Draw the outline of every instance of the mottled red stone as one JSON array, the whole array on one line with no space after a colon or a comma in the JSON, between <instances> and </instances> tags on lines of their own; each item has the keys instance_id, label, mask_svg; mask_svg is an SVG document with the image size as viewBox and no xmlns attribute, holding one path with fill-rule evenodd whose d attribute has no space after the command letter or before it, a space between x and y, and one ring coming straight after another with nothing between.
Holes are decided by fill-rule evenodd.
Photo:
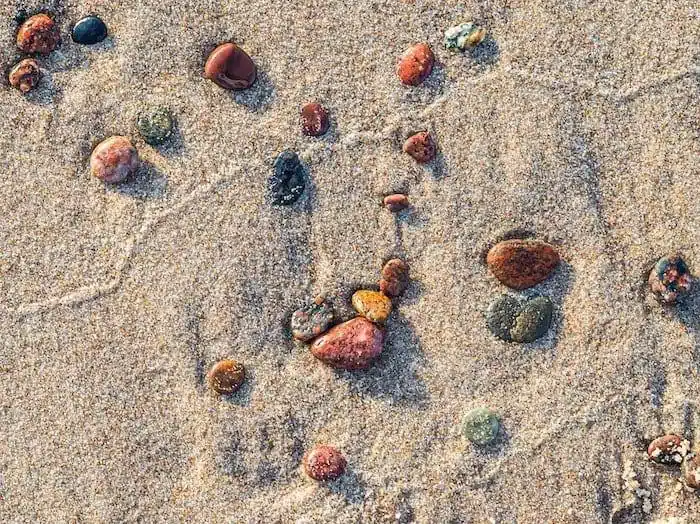
<instances>
[{"instance_id":1,"label":"mottled red stone","mask_svg":"<svg viewBox=\"0 0 700 524\"><path fill-rule=\"evenodd\" d=\"M329 121L328 114L324 107L317 103L306 103L301 110L301 118L302 130L305 135L316 137L325 134L329 127Z\"/></svg>"},{"instance_id":2,"label":"mottled red stone","mask_svg":"<svg viewBox=\"0 0 700 524\"><path fill-rule=\"evenodd\" d=\"M234 360L228 359L216 363L207 374L207 379L212 389L219 394L230 394L238 390L242 384L245 378L245 370L244 365Z\"/></svg>"},{"instance_id":3,"label":"mottled red stone","mask_svg":"<svg viewBox=\"0 0 700 524\"><path fill-rule=\"evenodd\" d=\"M315 357L334 368L350 370L366 369L382 353L384 332L372 322L363 317L357 317L334 327L323 335L314 340L311 346L311 352Z\"/></svg>"},{"instance_id":4,"label":"mottled red stone","mask_svg":"<svg viewBox=\"0 0 700 524\"><path fill-rule=\"evenodd\" d=\"M390 211L395 213L401 211L409 206L409 200L407 196L403 194L393 194L385 197L383 201L384 206Z\"/></svg>"},{"instance_id":5,"label":"mottled red stone","mask_svg":"<svg viewBox=\"0 0 700 524\"><path fill-rule=\"evenodd\" d=\"M23 93L27 93L37 85L41 77L41 73L37 61L31 58L28 58L21 61L12 68L9 75L9 80L11 85L19 90Z\"/></svg>"},{"instance_id":6,"label":"mottled red stone","mask_svg":"<svg viewBox=\"0 0 700 524\"><path fill-rule=\"evenodd\" d=\"M559 263L559 256L555 249L545 242L529 240L512 239L500 242L489 251L486 261L489 268L499 281L511 288L521 290L531 287L547 279Z\"/></svg>"},{"instance_id":7,"label":"mottled red stone","mask_svg":"<svg viewBox=\"0 0 700 524\"><path fill-rule=\"evenodd\" d=\"M397 73L402 83L406 85L416 86L425 80L430 74L432 70L434 62L434 55L427 43L419 43L407 49L401 57L397 69Z\"/></svg>"},{"instance_id":8,"label":"mottled red stone","mask_svg":"<svg viewBox=\"0 0 700 524\"><path fill-rule=\"evenodd\" d=\"M211 52L205 65L204 76L223 88L231 90L239 90L248 88L254 83L257 77L257 69L255 64L248 54L242 49L234 43L225 43L220 45Z\"/></svg>"},{"instance_id":9,"label":"mottled red stone","mask_svg":"<svg viewBox=\"0 0 700 524\"><path fill-rule=\"evenodd\" d=\"M90 161L90 168L92 175L106 183L117 183L124 180L138 169L139 163L139 157L137 151L128 138L121 136L114 136L105 140L96 146L92 153Z\"/></svg>"},{"instance_id":10,"label":"mottled red stone","mask_svg":"<svg viewBox=\"0 0 700 524\"><path fill-rule=\"evenodd\" d=\"M19 49L26 53L36 53L47 54L54 50L61 41L59 29L53 19L45 14L38 14L29 18L21 25L17 35L16 42Z\"/></svg>"},{"instance_id":11,"label":"mottled red stone","mask_svg":"<svg viewBox=\"0 0 700 524\"><path fill-rule=\"evenodd\" d=\"M435 157L437 149L434 141L429 132L423 131L413 135L406 140L403 146L403 151L408 154L420 163L426 163L431 161Z\"/></svg>"},{"instance_id":12,"label":"mottled red stone","mask_svg":"<svg viewBox=\"0 0 700 524\"><path fill-rule=\"evenodd\" d=\"M668 434L654 440L649 444L647 452L649 459L657 463L666 464L680 464L689 450L689 443L684 441L680 436L673 434Z\"/></svg>"},{"instance_id":13,"label":"mottled red stone","mask_svg":"<svg viewBox=\"0 0 700 524\"><path fill-rule=\"evenodd\" d=\"M314 480L323 481L333 480L339 477L344 473L347 463L345 459L337 449L331 446L325 445L318 445L306 454L303 459L303 464L306 474Z\"/></svg>"},{"instance_id":14,"label":"mottled red stone","mask_svg":"<svg viewBox=\"0 0 700 524\"><path fill-rule=\"evenodd\" d=\"M379 283L380 289L384 294L390 297L397 297L402 294L408 284L409 268L406 262L399 259L391 259L384 266L381 273L381 278Z\"/></svg>"}]
</instances>

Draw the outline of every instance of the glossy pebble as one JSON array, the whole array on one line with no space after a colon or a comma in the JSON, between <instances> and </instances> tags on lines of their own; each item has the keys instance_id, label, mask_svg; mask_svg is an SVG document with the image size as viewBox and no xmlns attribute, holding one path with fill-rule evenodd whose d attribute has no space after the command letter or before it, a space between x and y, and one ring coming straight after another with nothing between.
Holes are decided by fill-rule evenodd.
<instances>
[{"instance_id":1,"label":"glossy pebble","mask_svg":"<svg viewBox=\"0 0 700 524\"><path fill-rule=\"evenodd\" d=\"M253 85L257 77L257 69L255 64L248 54L242 49L234 43L225 43L220 45L211 52L205 65L204 76L223 88L231 90L238 90L245 89Z\"/></svg>"},{"instance_id":2,"label":"glossy pebble","mask_svg":"<svg viewBox=\"0 0 700 524\"><path fill-rule=\"evenodd\" d=\"M233 393L238 390L244 381L245 377L245 369L242 363L230 359L226 359L215 364L210 370L207 375L207 379L211 389L217 393L226 395Z\"/></svg>"},{"instance_id":3,"label":"glossy pebble","mask_svg":"<svg viewBox=\"0 0 700 524\"><path fill-rule=\"evenodd\" d=\"M277 205L290 205L297 201L304 191L305 187L305 177L304 168L297 154L292 151L284 151L276 159L273 167L274 171L268 182L268 188L269 194L272 204Z\"/></svg>"},{"instance_id":4,"label":"glossy pebble","mask_svg":"<svg viewBox=\"0 0 700 524\"><path fill-rule=\"evenodd\" d=\"M308 103L303 106L301 110L301 120L302 130L305 135L315 137L323 135L328 131L329 125L329 118L326 109L318 103Z\"/></svg>"},{"instance_id":5,"label":"glossy pebble","mask_svg":"<svg viewBox=\"0 0 700 524\"><path fill-rule=\"evenodd\" d=\"M490 249L486 258L487 265L496 278L502 283L511 288L521 290L531 287L547 279L559 263L559 255L553 247L542 241L513 239L500 242Z\"/></svg>"},{"instance_id":6,"label":"glossy pebble","mask_svg":"<svg viewBox=\"0 0 700 524\"><path fill-rule=\"evenodd\" d=\"M92 45L103 41L107 35L107 27L103 21L97 16L86 16L78 21L73 28L71 35L74 42L84 45Z\"/></svg>"}]
</instances>

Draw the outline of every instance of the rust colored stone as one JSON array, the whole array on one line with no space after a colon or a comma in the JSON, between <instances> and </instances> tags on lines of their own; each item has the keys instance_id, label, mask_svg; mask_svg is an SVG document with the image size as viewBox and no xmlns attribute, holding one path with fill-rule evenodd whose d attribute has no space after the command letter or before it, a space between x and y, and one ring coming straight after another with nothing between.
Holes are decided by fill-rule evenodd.
<instances>
[{"instance_id":1,"label":"rust colored stone","mask_svg":"<svg viewBox=\"0 0 700 524\"><path fill-rule=\"evenodd\" d=\"M427 43L419 43L407 49L400 58L397 69L397 73L402 83L406 85L416 86L425 80L430 74L432 70L434 62L434 55Z\"/></svg>"},{"instance_id":2,"label":"rust colored stone","mask_svg":"<svg viewBox=\"0 0 700 524\"><path fill-rule=\"evenodd\" d=\"M420 163L426 163L431 161L435 157L437 150L435 143L429 132L425 131L414 134L406 140L403 146L403 151L408 154Z\"/></svg>"},{"instance_id":3,"label":"rust colored stone","mask_svg":"<svg viewBox=\"0 0 700 524\"><path fill-rule=\"evenodd\" d=\"M407 196L403 194L393 194L385 197L383 201L384 206L391 212L395 213L401 211L409 206L409 200Z\"/></svg>"},{"instance_id":4,"label":"rust colored stone","mask_svg":"<svg viewBox=\"0 0 700 524\"><path fill-rule=\"evenodd\" d=\"M255 64L248 54L242 49L234 43L225 43L220 45L212 51L206 62L204 76L223 88L231 90L239 90L248 88L255 82L257 75L257 69Z\"/></svg>"},{"instance_id":5,"label":"rust colored stone","mask_svg":"<svg viewBox=\"0 0 700 524\"><path fill-rule=\"evenodd\" d=\"M681 468L682 478L685 485L692 490L696 490L700 489L700 455L695 453L691 453L686 456Z\"/></svg>"},{"instance_id":6,"label":"rust colored stone","mask_svg":"<svg viewBox=\"0 0 700 524\"><path fill-rule=\"evenodd\" d=\"M90 160L90 168L92 175L106 183L117 183L123 181L137 170L139 165L139 157L137 151L128 138L121 136L114 136L105 140L96 146L92 153Z\"/></svg>"},{"instance_id":7,"label":"rust colored stone","mask_svg":"<svg viewBox=\"0 0 700 524\"><path fill-rule=\"evenodd\" d=\"M317 137L326 133L329 127L329 121L328 114L324 107L317 103L306 103L301 110L301 118L302 130L305 135Z\"/></svg>"},{"instance_id":8,"label":"rust colored stone","mask_svg":"<svg viewBox=\"0 0 700 524\"><path fill-rule=\"evenodd\" d=\"M559 256L555 249L547 243L538 241L513 239L500 242L489 251L486 261L489 268L499 281L511 288L521 290L531 287L547 279L559 263Z\"/></svg>"},{"instance_id":9,"label":"rust colored stone","mask_svg":"<svg viewBox=\"0 0 700 524\"><path fill-rule=\"evenodd\" d=\"M303 464L306 474L314 480L323 481L333 480L338 478L344 473L347 463L345 459L337 449L331 446L325 445L318 445L306 454L303 459Z\"/></svg>"},{"instance_id":10,"label":"rust colored stone","mask_svg":"<svg viewBox=\"0 0 700 524\"><path fill-rule=\"evenodd\" d=\"M12 68L9 75L9 80L11 85L19 90L23 93L27 93L37 85L41 77L41 73L37 61L31 58L28 58L21 61Z\"/></svg>"},{"instance_id":11,"label":"rust colored stone","mask_svg":"<svg viewBox=\"0 0 700 524\"><path fill-rule=\"evenodd\" d=\"M17 35L16 42L18 47L22 52L47 54L54 50L61 41L59 29L53 19L45 14L38 14L29 18L21 25Z\"/></svg>"},{"instance_id":12,"label":"rust colored stone","mask_svg":"<svg viewBox=\"0 0 700 524\"><path fill-rule=\"evenodd\" d=\"M212 390L220 394L231 394L238 390L244 381L245 377L245 370L244 365L234 360L228 359L219 362L213 366L207 375L207 379Z\"/></svg>"},{"instance_id":13,"label":"rust colored stone","mask_svg":"<svg viewBox=\"0 0 700 524\"><path fill-rule=\"evenodd\" d=\"M684 458L689 451L690 444L679 436L674 434L668 434L654 440L649 444L647 452L649 459L657 463L664 464L681 464Z\"/></svg>"},{"instance_id":14,"label":"rust colored stone","mask_svg":"<svg viewBox=\"0 0 700 524\"><path fill-rule=\"evenodd\" d=\"M381 292L390 297L397 297L401 295L407 286L409 277L409 267L406 262L399 259L391 259L384 266L381 273L381 278L379 284Z\"/></svg>"},{"instance_id":15,"label":"rust colored stone","mask_svg":"<svg viewBox=\"0 0 700 524\"><path fill-rule=\"evenodd\" d=\"M372 322L363 317L357 317L351 320L336 326L315 340L311 346L311 352L315 357L334 368L350 370L366 369L382 353L384 332Z\"/></svg>"}]
</instances>

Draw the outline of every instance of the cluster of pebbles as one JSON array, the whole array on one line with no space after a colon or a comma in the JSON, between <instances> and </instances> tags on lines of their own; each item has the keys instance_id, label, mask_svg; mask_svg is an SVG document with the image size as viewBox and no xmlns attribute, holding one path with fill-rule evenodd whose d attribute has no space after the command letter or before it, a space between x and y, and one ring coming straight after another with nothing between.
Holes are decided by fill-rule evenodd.
<instances>
[{"instance_id":1,"label":"cluster of pebbles","mask_svg":"<svg viewBox=\"0 0 700 524\"><path fill-rule=\"evenodd\" d=\"M670 466L680 467L681 474L680 481L685 488L691 491L695 491L700 489L700 453L691 451L691 446L690 442L675 434L668 434L657 438L650 443L647 450L649 460L655 463Z\"/></svg>"}]
</instances>

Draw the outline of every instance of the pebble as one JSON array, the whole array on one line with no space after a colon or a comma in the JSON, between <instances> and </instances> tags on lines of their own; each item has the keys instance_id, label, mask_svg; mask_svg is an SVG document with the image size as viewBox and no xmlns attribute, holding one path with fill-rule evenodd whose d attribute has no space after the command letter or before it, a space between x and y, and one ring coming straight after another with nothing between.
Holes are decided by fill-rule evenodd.
<instances>
[{"instance_id":1,"label":"pebble","mask_svg":"<svg viewBox=\"0 0 700 524\"><path fill-rule=\"evenodd\" d=\"M661 258L656 264L650 273L648 281L652 292L657 299L667 304L672 304L676 302L678 298L689 291L691 287L692 278L686 263L678 253Z\"/></svg>"},{"instance_id":2,"label":"pebble","mask_svg":"<svg viewBox=\"0 0 700 524\"><path fill-rule=\"evenodd\" d=\"M514 239L500 242L489 250L486 260L488 267L499 281L510 288L521 290L531 287L547 279L559 263L559 256L555 249L547 243L539 241Z\"/></svg>"},{"instance_id":3,"label":"pebble","mask_svg":"<svg viewBox=\"0 0 700 524\"><path fill-rule=\"evenodd\" d=\"M239 90L248 88L255 82L257 75L257 69L255 64L248 54L242 49L234 43L225 43L220 45L212 51L206 62L204 76L223 88L231 90Z\"/></svg>"},{"instance_id":4,"label":"pebble","mask_svg":"<svg viewBox=\"0 0 700 524\"><path fill-rule=\"evenodd\" d=\"M238 390L244 381L245 377L245 370L244 365L234 360L226 359L215 364L210 370L207 375L207 379L211 389L217 393L225 395L233 393Z\"/></svg>"},{"instance_id":5,"label":"pebble","mask_svg":"<svg viewBox=\"0 0 700 524\"><path fill-rule=\"evenodd\" d=\"M400 58L397 69L397 73L402 83L406 85L416 86L425 80L431 73L434 63L434 55L428 44L424 43L419 43L407 49Z\"/></svg>"},{"instance_id":6,"label":"pebble","mask_svg":"<svg viewBox=\"0 0 700 524\"><path fill-rule=\"evenodd\" d=\"M689 451L690 443L679 436L674 434L669 434L657 438L650 443L647 450L649 459L660 464L681 464Z\"/></svg>"},{"instance_id":7,"label":"pebble","mask_svg":"<svg viewBox=\"0 0 700 524\"><path fill-rule=\"evenodd\" d=\"M333 327L326 333L315 340L311 347L311 351L314 356L328 365L338 369L353 370L366 369L382 353L384 333L377 325L363 317L357 317L351 320Z\"/></svg>"},{"instance_id":8,"label":"pebble","mask_svg":"<svg viewBox=\"0 0 700 524\"><path fill-rule=\"evenodd\" d=\"M408 154L420 163L426 163L431 161L435 157L437 148L433 139L429 132L423 131L413 135L406 140L403 146L403 151Z\"/></svg>"},{"instance_id":9,"label":"pebble","mask_svg":"<svg viewBox=\"0 0 700 524\"><path fill-rule=\"evenodd\" d=\"M124 180L135 172L139 166L139 159L138 152L127 137L121 136L114 136L105 140L96 146L91 155L90 162L90 168L92 175L106 183L117 183Z\"/></svg>"},{"instance_id":10,"label":"pebble","mask_svg":"<svg viewBox=\"0 0 700 524\"><path fill-rule=\"evenodd\" d=\"M24 94L33 89L38 83L41 77L39 66L37 61L31 58L27 58L22 60L13 67L9 74L9 80L10 84Z\"/></svg>"},{"instance_id":11,"label":"pebble","mask_svg":"<svg viewBox=\"0 0 700 524\"><path fill-rule=\"evenodd\" d=\"M329 128L329 120L327 111L324 107L317 103L306 103L301 110L301 120L302 130L305 135L316 137L325 134Z\"/></svg>"},{"instance_id":12,"label":"pebble","mask_svg":"<svg viewBox=\"0 0 700 524\"><path fill-rule=\"evenodd\" d=\"M492 333L503 340L524 343L532 342L544 336L549 329L552 320L553 304L549 298L542 296L529 299L523 303L510 295L502 295L491 303L486 313L487 325Z\"/></svg>"},{"instance_id":13,"label":"pebble","mask_svg":"<svg viewBox=\"0 0 700 524\"><path fill-rule=\"evenodd\" d=\"M481 43L484 39L486 35L486 30L471 22L466 22L450 28L444 32L444 44L447 49L463 51L472 49Z\"/></svg>"},{"instance_id":14,"label":"pebble","mask_svg":"<svg viewBox=\"0 0 700 524\"><path fill-rule=\"evenodd\" d=\"M404 194L393 194L385 197L383 201L384 206L391 212L395 213L401 211L409 206L409 201L408 197Z\"/></svg>"},{"instance_id":15,"label":"pebble","mask_svg":"<svg viewBox=\"0 0 700 524\"><path fill-rule=\"evenodd\" d=\"M137 128L146 143L153 145L159 145L165 142L171 135L173 130L174 124L172 115L168 108L161 106L157 106L144 111L138 116L137 123Z\"/></svg>"},{"instance_id":16,"label":"pebble","mask_svg":"<svg viewBox=\"0 0 700 524\"><path fill-rule=\"evenodd\" d=\"M337 449L331 446L325 445L317 445L304 456L303 461L304 470L308 476L315 480L322 481L327 481L336 479L342 475L346 469L347 463L345 459Z\"/></svg>"},{"instance_id":17,"label":"pebble","mask_svg":"<svg viewBox=\"0 0 700 524\"><path fill-rule=\"evenodd\" d=\"M60 43L61 39L59 29L54 20L44 13L32 16L21 25L17 34L16 42L18 47L22 52L29 53L34 53L47 54L54 50Z\"/></svg>"},{"instance_id":18,"label":"pebble","mask_svg":"<svg viewBox=\"0 0 700 524\"><path fill-rule=\"evenodd\" d=\"M291 320L291 329L293 337L298 340L305 342L309 342L314 338L326 332L334 319L334 313L332 307L324 301L323 297L317 297L313 303L304 306L293 313Z\"/></svg>"},{"instance_id":19,"label":"pebble","mask_svg":"<svg viewBox=\"0 0 700 524\"><path fill-rule=\"evenodd\" d=\"M78 21L73 28L71 35L74 42L84 45L92 45L103 41L107 35L107 28L104 22L97 16L86 16Z\"/></svg>"},{"instance_id":20,"label":"pebble","mask_svg":"<svg viewBox=\"0 0 700 524\"><path fill-rule=\"evenodd\" d=\"M269 193L271 200L274 205L290 205L297 201L304 191L305 187L304 168L297 154L292 151L283 151L276 159L273 167L275 172L270 178L268 182Z\"/></svg>"},{"instance_id":21,"label":"pebble","mask_svg":"<svg viewBox=\"0 0 700 524\"><path fill-rule=\"evenodd\" d=\"M700 455L693 453L689 453L685 458L682 464L681 471L684 484L689 488L695 490L700 489Z\"/></svg>"},{"instance_id":22,"label":"pebble","mask_svg":"<svg viewBox=\"0 0 700 524\"><path fill-rule=\"evenodd\" d=\"M352 295L352 305L359 314L375 323L384 323L391 312L392 306L391 299L381 292L369 290L359 290Z\"/></svg>"},{"instance_id":23,"label":"pebble","mask_svg":"<svg viewBox=\"0 0 700 524\"><path fill-rule=\"evenodd\" d=\"M391 259L386 263L382 269L380 282L379 283L380 291L389 297L394 298L400 296L406 288L409 280L409 267L407 263L399 259Z\"/></svg>"},{"instance_id":24,"label":"pebble","mask_svg":"<svg viewBox=\"0 0 700 524\"><path fill-rule=\"evenodd\" d=\"M483 407L479 407L466 414L462 423L462 431L464 436L472 443L479 446L485 446L495 441L498 435L500 428L500 423L497 415L487 408Z\"/></svg>"}]
</instances>

